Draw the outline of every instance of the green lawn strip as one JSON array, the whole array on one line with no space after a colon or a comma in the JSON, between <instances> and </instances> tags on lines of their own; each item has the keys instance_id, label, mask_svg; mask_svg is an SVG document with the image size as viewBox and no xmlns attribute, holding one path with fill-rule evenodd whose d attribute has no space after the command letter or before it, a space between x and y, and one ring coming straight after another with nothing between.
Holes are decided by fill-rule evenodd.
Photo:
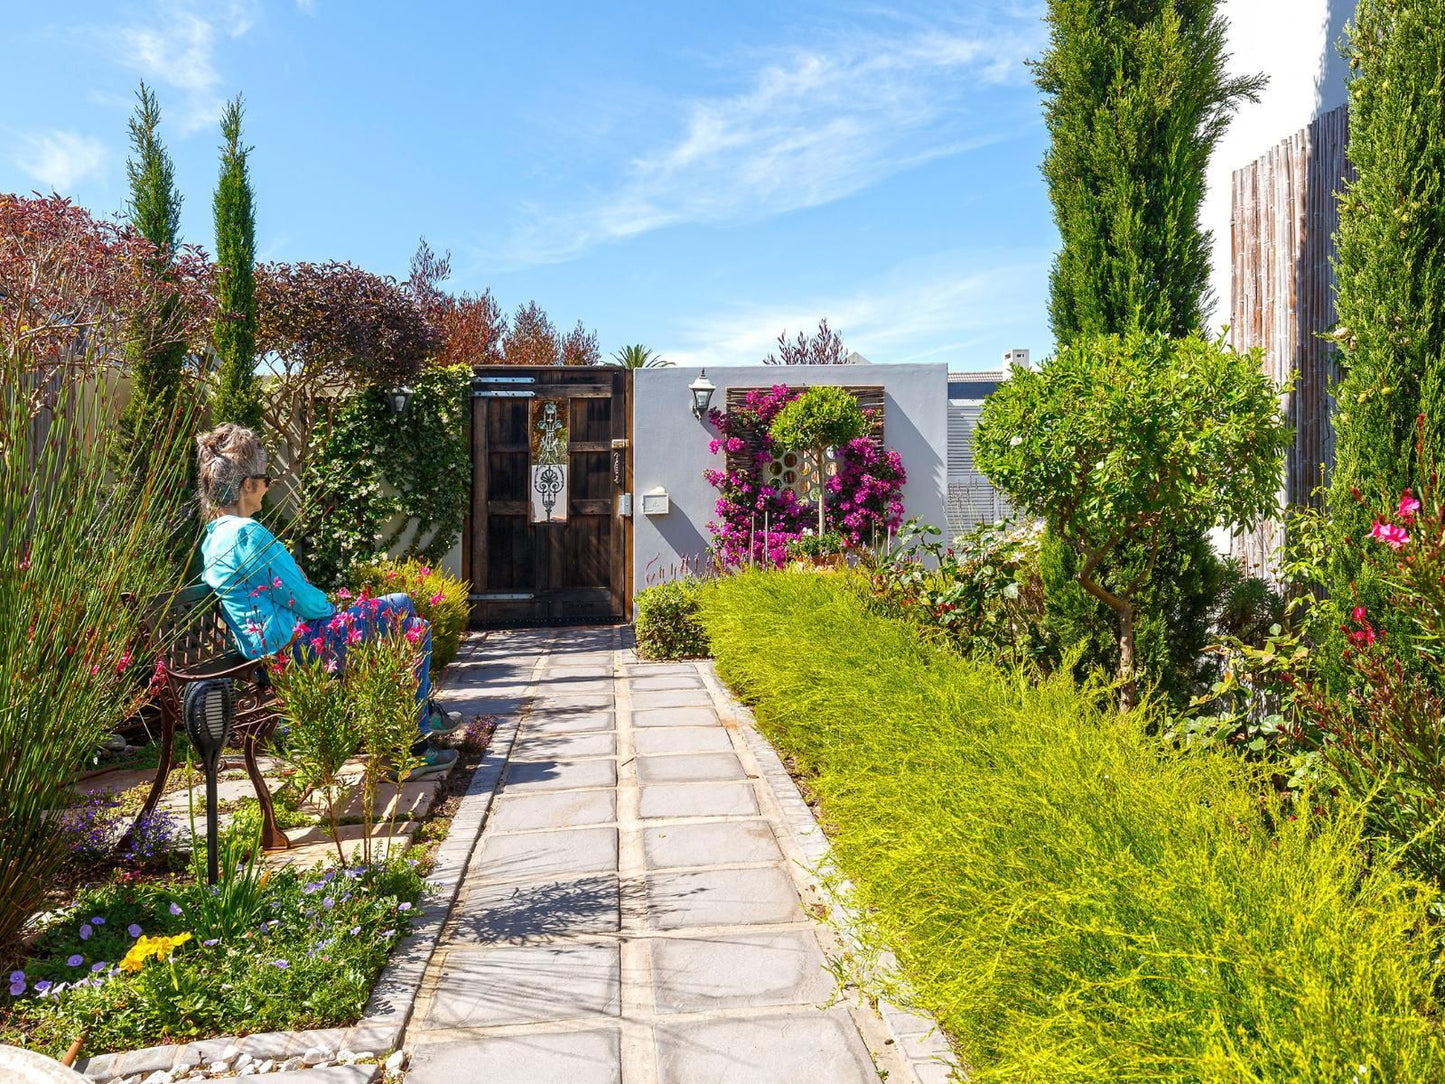
<instances>
[{"instance_id":1,"label":"green lawn strip","mask_svg":"<svg viewBox=\"0 0 1445 1084\"><path fill-rule=\"evenodd\" d=\"M1257 769L1230 756L1172 753L1147 734L1144 712L1125 719L1062 677L1039 685L928 646L902 623L870 614L849 577L751 572L723 580L704 594L703 619L722 675L752 706L765 733L809 778L843 874L851 879L875 940L894 948L920 1006L936 1013L975 1081L1355 1081L1443 1079L1445 1068L1426 889L1364 862L1358 819L1282 809Z\"/></svg>"}]
</instances>

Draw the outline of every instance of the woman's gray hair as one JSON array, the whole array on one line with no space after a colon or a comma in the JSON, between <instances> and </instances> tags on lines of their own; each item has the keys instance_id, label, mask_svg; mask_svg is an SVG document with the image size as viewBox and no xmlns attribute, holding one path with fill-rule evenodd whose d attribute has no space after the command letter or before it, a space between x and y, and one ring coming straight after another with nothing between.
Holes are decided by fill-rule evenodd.
<instances>
[{"instance_id":1,"label":"woman's gray hair","mask_svg":"<svg viewBox=\"0 0 1445 1084\"><path fill-rule=\"evenodd\" d=\"M203 512L208 517L215 517L224 509L235 505L239 498L242 486L248 477L264 475L267 465L267 455L257 435L251 430L234 423L226 423L197 437L199 497Z\"/></svg>"}]
</instances>

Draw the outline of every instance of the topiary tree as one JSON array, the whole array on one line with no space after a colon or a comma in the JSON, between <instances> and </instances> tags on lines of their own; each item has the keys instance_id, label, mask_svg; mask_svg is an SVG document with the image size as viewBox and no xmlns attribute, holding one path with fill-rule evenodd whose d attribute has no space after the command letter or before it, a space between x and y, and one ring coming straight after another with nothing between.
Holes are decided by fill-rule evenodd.
<instances>
[{"instance_id":1,"label":"topiary tree","mask_svg":"<svg viewBox=\"0 0 1445 1084\"><path fill-rule=\"evenodd\" d=\"M257 317L255 271L255 213L247 161L250 149L241 144L242 101L239 96L227 105L222 116L221 171L213 203L216 238L216 298L218 315L213 334L219 372L218 384L212 403L212 423L234 422L260 432L264 421L260 386L255 374Z\"/></svg>"},{"instance_id":2,"label":"topiary tree","mask_svg":"<svg viewBox=\"0 0 1445 1084\"><path fill-rule=\"evenodd\" d=\"M1073 550L1079 562L1074 575L1081 587L1116 615L1122 710L1137 704L1136 599L1171 531L1203 532L1213 526L1246 527L1273 510L1278 479L1289 438L1275 386L1261 370L1257 353L1242 354L1196 333L1182 338L1136 332L1078 339L1035 371L1017 370L986 403L975 437L975 457L982 471L1021 509L1043 519L1052 534ZM1128 580L1107 584L1102 574L1122 546L1137 542L1148 559Z\"/></svg>"},{"instance_id":3,"label":"topiary tree","mask_svg":"<svg viewBox=\"0 0 1445 1084\"><path fill-rule=\"evenodd\" d=\"M807 389L796 399L784 406L771 423L770 434L775 446L781 450L812 454L817 467L818 487L818 534L825 533L826 456L829 449L842 446L866 433L869 424L855 397L845 389L837 386L818 386Z\"/></svg>"}]
</instances>

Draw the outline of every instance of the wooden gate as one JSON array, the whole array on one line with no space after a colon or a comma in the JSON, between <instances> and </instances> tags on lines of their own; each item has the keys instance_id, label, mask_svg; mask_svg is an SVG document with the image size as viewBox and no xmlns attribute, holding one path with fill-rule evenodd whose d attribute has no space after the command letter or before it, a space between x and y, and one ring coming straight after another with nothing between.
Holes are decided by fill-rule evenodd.
<instances>
[{"instance_id":1,"label":"wooden gate","mask_svg":"<svg viewBox=\"0 0 1445 1084\"><path fill-rule=\"evenodd\" d=\"M631 490L630 411L631 373L621 368L487 367L475 371L472 394L472 507L464 547L475 625L494 627L625 621L629 598L631 521L621 499Z\"/></svg>"}]
</instances>

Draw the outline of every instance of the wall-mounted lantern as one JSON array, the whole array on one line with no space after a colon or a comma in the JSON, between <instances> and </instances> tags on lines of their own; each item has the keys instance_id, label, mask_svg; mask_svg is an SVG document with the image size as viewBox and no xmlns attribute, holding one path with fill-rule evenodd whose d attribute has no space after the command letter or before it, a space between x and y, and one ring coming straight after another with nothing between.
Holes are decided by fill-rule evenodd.
<instances>
[{"instance_id":1,"label":"wall-mounted lantern","mask_svg":"<svg viewBox=\"0 0 1445 1084\"><path fill-rule=\"evenodd\" d=\"M410 387L402 386L387 391L388 402L393 412L398 415L403 414L414 392Z\"/></svg>"},{"instance_id":2,"label":"wall-mounted lantern","mask_svg":"<svg viewBox=\"0 0 1445 1084\"><path fill-rule=\"evenodd\" d=\"M698 378L688 386L692 396L692 412L695 417L701 419L707 414L713 394L716 390L715 385L707 379L705 370L702 370Z\"/></svg>"}]
</instances>

